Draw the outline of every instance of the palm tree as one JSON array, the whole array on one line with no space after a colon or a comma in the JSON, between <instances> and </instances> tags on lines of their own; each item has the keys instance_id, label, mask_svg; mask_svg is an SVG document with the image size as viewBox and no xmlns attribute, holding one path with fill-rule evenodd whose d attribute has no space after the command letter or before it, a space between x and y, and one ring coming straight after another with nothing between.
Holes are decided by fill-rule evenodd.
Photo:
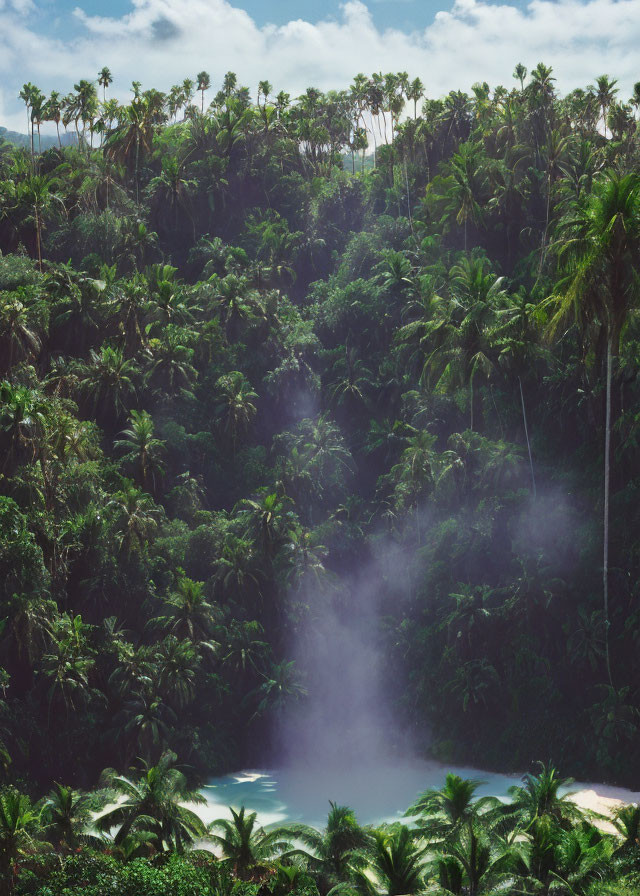
<instances>
[{"instance_id":1,"label":"palm tree","mask_svg":"<svg viewBox=\"0 0 640 896\"><path fill-rule=\"evenodd\" d=\"M415 78L410 84L406 92L407 99L414 102L414 120L417 119L417 104L424 94L425 88L420 78Z\"/></svg>"},{"instance_id":2,"label":"palm tree","mask_svg":"<svg viewBox=\"0 0 640 896\"><path fill-rule=\"evenodd\" d=\"M98 81L99 85L103 87L103 103L106 103L106 90L109 85L113 82L113 78L109 68L105 65L100 71L98 75Z\"/></svg>"},{"instance_id":3,"label":"palm tree","mask_svg":"<svg viewBox=\"0 0 640 896\"><path fill-rule=\"evenodd\" d=\"M524 91L524 81L527 75L527 68L522 63L518 63L514 70L513 77L520 82L521 87L521 91Z\"/></svg>"},{"instance_id":4,"label":"palm tree","mask_svg":"<svg viewBox=\"0 0 640 896\"><path fill-rule=\"evenodd\" d=\"M155 129L152 106L146 98L135 98L130 105L125 107L121 111L121 116L117 126L108 137L105 143L105 151L117 160L125 164L129 170L133 172L136 189L136 201L139 205L139 172L141 160L151 151L152 138Z\"/></svg>"},{"instance_id":5,"label":"palm tree","mask_svg":"<svg viewBox=\"0 0 640 896\"><path fill-rule=\"evenodd\" d=\"M160 338L151 338L148 343L147 369L145 376L146 382L157 385L169 394L175 394L181 388L189 392L197 376L197 371L193 364L194 350L191 346L195 334L189 329L171 324L163 327Z\"/></svg>"},{"instance_id":6,"label":"palm tree","mask_svg":"<svg viewBox=\"0 0 640 896\"><path fill-rule=\"evenodd\" d=\"M200 656L191 640L180 640L172 635L168 635L158 645L154 656L158 677L158 690L163 694L173 703L177 710L181 710L192 701L195 693L195 684L197 671L200 663Z\"/></svg>"},{"instance_id":7,"label":"palm tree","mask_svg":"<svg viewBox=\"0 0 640 896\"><path fill-rule=\"evenodd\" d=\"M13 892L20 861L25 857L38 851L42 846L38 838L41 827L40 812L31 805L29 798L13 789L7 789L0 796L0 896L10 896Z\"/></svg>"},{"instance_id":8,"label":"palm tree","mask_svg":"<svg viewBox=\"0 0 640 896\"><path fill-rule=\"evenodd\" d=\"M42 271L42 235L45 223L44 218L56 201L65 209L61 198L55 191L58 181L47 175L30 174L17 185L17 197L19 204L23 205L28 212L27 220L32 221L35 227L36 239L36 250L39 270Z\"/></svg>"},{"instance_id":9,"label":"palm tree","mask_svg":"<svg viewBox=\"0 0 640 896\"><path fill-rule=\"evenodd\" d=\"M463 830L455 840L447 845L444 855L435 860L435 869L446 891L469 896L476 896L481 893L500 892L510 880L514 882L515 872L520 866L519 851L507 845L493 832L490 838L484 831L471 827Z\"/></svg>"},{"instance_id":10,"label":"palm tree","mask_svg":"<svg viewBox=\"0 0 640 896\"><path fill-rule=\"evenodd\" d=\"M247 431L257 411L254 401L258 396L253 390L245 375L239 371L231 371L217 379L216 388L220 397L218 406L223 422L223 430L228 434L234 447L239 436Z\"/></svg>"},{"instance_id":11,"label":"palm tree","mask_svg":"<svg viewBox=\"0 0 640 896\"><path fill-rule=\"evenodd\" d=\"M321 832L307 825L295 824L289 826L292 837L304 845L289 852L285 856L290 857L298 855L305 858L308 866L318 880L319 891L324 896L331 888L347 881L355 870L361 868L364 862L362 851L371 844L371 835L360 826L353 810L330 801L330 808L326 828Z\"/></svg>"},{"instance_id":12,"label":"palm tree","mask_svg":"<svg viewBox=\"0 0 640 896\"><path fill-rule=\"evenodd\" d=\"M606 75L600 75L596 80L596 84L593 90L595 94L597 103L601 111L601 119L603 123L605 138L607 135L607 121L609 109L614 101L618 91L616 87L617 79L611 79Z\"/></svg>"},{"instance_id":13,"label":"palm tree","mask_svg":"<svg viewBox=\"0 0 640 896\"><path fill-rule=\"evenodd\" d=\"M630 805L624 805L618 808L615 813L613 823L622 840L617 846L615 855L632 855L636 854L640 846L640 806L632 804Z\"/></svg>"},{"instance_id":14,"label":"palm tree","mask_svg":"<svg viewBox=\"0 0 640 896\"><path fill-rule=\"evenodd\" d=\"M65 613L54 621L51 640L48 646L48 652L43 655L41 669L43 678L49 682L48 695L48 724L51 725L51 712L56 702L63 707L68 717L70 711L75 711L79 703L86 703L90 695L89 677L94 665L94 652L90 646L88 640L90 626L83 622L81 616Z\"/></svg>"},{"instance_id":15,"label":"palm tree","mask_svg":"<svg viewBox=\"0 0 640 896\"><path fill-rule=\"evenodd\" d=\"M145 191L153 201L159 212L168 221L175 232L178 230L180 210L187 217L193 227L194 221L191 197L197 181L184 177L185 162L174 155L161 158L161 173L155 177L151 179Z\"/></svg>"},{"instance_id":16,"label":"palm tree","mask_svg":"<svg viewBox=\"0 0 640 896\"><path fill-rule=\"evenodd\" d=\"M159 852L167 850L180 853L197 838L204 836L206 827L198 815L184 803L201 804L205 802L201 794L189 790L184 774L175 767L176 755L168 750L161 757L156 765L145 764L142 777L136 779L107 772L105 776L109 784L119 791L123 798L115 807L105 810L94 819L94 825L99 831L109 832L118 827L113 840L117 846L132 832L148 830L153 833L155 849Z\"/></svg>"},{"instance_id":17,"label":"palm tree","mask_svg":"<svg viewBox=\"0 0 640 896\"><path fill-rule=\"evenodd\" d=\"M259 701L254 716L264 715L268 711L276 717L282 716L287 708L294 702L300 699L307 693L305 689L300 683L294 661L275 663L264 676L264 680L257 690L256 695Z\"/></svg>"},{"instance_id":18,"label":"palm tree","mask_svg":"<svg viewBox=\"0 0 640 896\"><path fill-rule=\"evenodd\" d=\"M429 839L447 840L457 835L463 826L471 830L476 820L491 819L501 804L496 797L477 797L476 792L483 782L470 779L464 779L453 773L448 773L443 788L426 790L407 810L404 816L418 816L417 826L422 835Z\"/></svg>"},{"instance_id":19,"label":"palm tree","mask_svg":"<svg viewBox=\"0 0 640 896\"><path fill-rule=\"evenodd\" d=\"M257 827L257 812L247 813L242 806L238 812L230 807L231 819L217 819L208 826L208 831L213 841L221 850L223 858L232 868L234 875L246 880L253 869L274 860L276 856L286 851L291 845L291 835L287 829L274 829L267 831L262 827Z\"/></svg>"},{"instance_id":20,"label":"palm tree","mask_svg":"<svg viewBox=\"0 0 640 896\"><path fill-rule=\"evenodd\" d=\"M196 89L201 92L201 112L203 115L204 109L204 92L211 87L211 82L210 75L205 71L201 71L197 76L197 85Z\"/></svg>"},{"instance_id":21,"label":"palm tree","mask_svg":"<svg viewBox=\"0 0 640 896\"><path fill-rule=\"evenodd\" d=\"M62 117L62 99L59 93L55 91L52 91L45 105L44 120L55 122L59 147L62 147L59 127Z\"/></svg>"},{"instance_id":22,"label":"palm tree","mask_svg":"<svg viewBox=\"0 0 640 896\"><path fill-rule=\"evenodd\" d=\"M460 145L447 165L445 177L432 181L428 190L444 200L446 207L445 214L454 218L456 224L463 227L465 253L467 249L467 235L469 222L478 225L482 222L483 193L486 184L485 167L481 146L475 143L467 142Z\"/></svg>"},{"instance_id":23,"label":"palm tree","mask_svg":"<svg viewBox=\"0 0 640 896\"><path fill-rule=\"evenodd\" d=\"M37 309L25 305L21 299L19 293L4 292L0 294L0 344L5 362L0 361L0 373L7 373L16 361L37 357L42 345L37 318Z\"/></svg>"},{"instance_id":24,"label":"palm tree","mask_svg":"<svg viewBox=\"0 0 640 896\"><path fill-rule=\"evenodd\" d=\"M28 127L27 128L27 134L30 135L31 153L32 165L34 158L34 129L33 131L34 120L32 114L32 110L35 98L40 92L38 88L30 82L24 84L19 94L19 98L22 99L26 106Z\"/></svg>"},{"instance_id":25,"label":"palm tree","mask_svg":"<svg viewBox=\"0 0 640 896\"><path fill-rule=\"evenodd\" d=\"M180 638L186 638L196 645L206 641L211 644L211 637L215 627L219 620L218 610L206 599L203 582L197 582L183 575L178 578L174 588L163 600L163 614L154 620L154 625L159 625L166 631Z\"/></svg>"},{"instance_id":26,"label":"palm tree","mask_svg":"<svg viewBox=\"0 0 640 896\"><path fill-rule=\"evenodd\" d=\"M231 534L225 538L220 555L217 560L214 581L224 596L231 595L236 595L241 598L244 603L257 608L262 598L261 581L264 577L264 572L261 568L259 557L252 539L248 537L239 537Z\"/></svg>"},{"instance_id":27,"label":"palm tree","mask_svg":"<svg viewBox=\"0 0 640 896\"><path fill-rule=\"evenodd\" d=\"M572 800L570 791L560 796L560 790L567 790L573 783L572 779L560 777L552 766L539 763L540 771L537 775L529 773L524 776L522 785L514 785L509 790L511 804L505 808L505 814L512 819L517 821L520 826L526 826L536 819L548 817L561 826L567 826L573 820L581 820L583 812Z\"/></svg>"},{"instance_id":28,"label":"palm tree","mask_svg":"<svg viewBox=\"0 0 640 896\"><path fill-rule=\"evenodd\" d=\"M149 478L154 491L156 486L156 473L161 474L163 467L160 456L164 448L165 442L154 437L154 425L151 416L145 411L137 411L133 410L129 419L129 428L123 430L121 434L124 438L114 441L114 447L127 451L121 460L125 463L134 464L139 468L141 486L145 491L149 491Z\"/></svg>"},{"instance_id":29,"label":"palm tree","mask_svg":"<svg viewBox=\"0 0 640 896\"><path fill-rule=\"evenodd\" d=\"M136 393L134 382L136 367L133 361L126 359L121 348L105 344L98 351L91 349L88 362L81 362L77 367L80 391L86 394L90 401L94 412L107 419L113 416L117 419L121 417Z\"/></svg>"},{"instance_id":30,"label":"palm tree","mask_svg":"<svg viewBox=\"0 0 640 896\"><path fill-rule=\"evenodd\" d=\"M469 391L470 429L477 425L481 409L479 402L478 381L480 376L487 379L493 371L495 364L493 338L493 330L497 312L507 297L503 289L503 278L497 277L487 268L486 259L465 258L450 270L450 279L457 300L444 312L448 314L438 332L438 343L425 360L423 371L423 380L435 379L437 389L467 386Z\"/></svg>"},{"instance_id":31,"label":"palm tree","mask_svg":"<svg viewBox=\"0 0 640 896\"><path fill-rule=\"evenodd\" d=\"M425 888L426 850L424 846L417 843L411 830L404 825L390 831L378 830L373 832L372 844L366 851L372 872L380 884L382 893L386 896L413 896Z\"/></svg>"},{"instance_id":32,"label":"palm tree","mask_svg":"<svg viewBox=\"0 0 640 896\"><path fill-rule=\"evenodd\" d=\"M640 297L640 285L636 274L640 261L640 176L635 173L621 175L615 172L609 172L594 182L592 193L581 202L576 202L567 216L560 223L557 234L561 240L558 251L561 274L553 299L555 310L551 323L551 333L572 313L584 333L592 326L606 338L606 389L604 475L603 598L605 622L605 648L607 673L611 682L609 650L609 522L611 439L611 404L613 369L619 353L621 336L625 323Z\"/></svg>"},{"instance_id":33,"label":"palm tree","mask_svg":"<svg viewBox=\"0 0 640 896\"><path fill-rule=\"evenodd\" d=\"M128 484L123 491L117 492L107 506L113 514L114 533L120 548L126 556L130 556L133 552L144 554L150 539L157 528L161 513L148 494Z\"/></svg>"},{"instance_id":34,"label":"palm tree","mask_svg":"<svg viewBox=\"0 0 640 896\"><path fill-rule=\"evenodd\" d=\"M555 130L550 133L548 141L541 151L546 175L545 181L546 189L546 204L545 223L541 241L539 271L541 271L546 257L547 243L551 212L551 200L554 182L558 174L562 172L562 165L566 158L569 143L568 139Z\"/></svg>"},{"instance_id":35,"label":"palm tree","mask_svg":"<svg viewBox=\"0 0 640 896\"><path fill-rule=\"evenodd\" d=\"M90 818L86 795L74 791L71 787L54 782L53 788L43 804L42 819L54 843L66 850L75 849Z\"/></svg>"}]
</instances>

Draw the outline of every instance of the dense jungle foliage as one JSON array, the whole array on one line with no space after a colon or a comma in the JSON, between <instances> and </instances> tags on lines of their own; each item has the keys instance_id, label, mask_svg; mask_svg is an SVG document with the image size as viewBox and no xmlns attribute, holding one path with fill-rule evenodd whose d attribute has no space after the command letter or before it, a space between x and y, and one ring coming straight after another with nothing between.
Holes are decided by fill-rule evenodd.
<instances>
[{"instance_id":1,"label":"dense jungle foliage","mask_svg":"<svg viewBox=\"0 0 640 896\"><path fill-rule=\"evenodd\" d=\"M535 896L630 896L640 889L640 806L622 806L609 822L581 810L563 790L570 782L545 765L510 789L510 802L477 793L480 782L448 774L443 788L425 791L405 813L414 817L410 826L399 821L377 827L361 826L352 810L331 802L326 826L322 831L300 823L259 828L255 813L232 809L229 816L205 825L183 800L193 800L181 772L174 767L175 754L165 754L156 766L146 768L140 779L108 776L105 790L88 797L58 784L37 806L13 791L0 798L0 864L3 892L23 896L270 896L415 896L424 892L439 896ZM92 814L91 803L120 794L122 802ZM7 817L16 822L13 840L5 834ZM104 832L116 829L112 838Z\"/></svg>"},{"instance_id":2,"label":"dense jungle foliage","mask_svg":"<svg viewBox=\"0 0 640 896\"><path fill-rule=\"evenodd\" d=\"M108 97L109 70L63 97L24 86L31 147L0 146L0 564L2 776L35 798L54 784L91 788L104 767L152 769L171 749L193 778L267 758L275 729L292 702L305 700L306 683L290 652L297 632L327 601L348 613L350 573L392 546L407 572L401 578L391 566L378 636L394 691L399 740L410 729L418 747L442 759L522 771L539 757L550 758L566 773L637 785L640 774L639 433L640 83L627 105L608 76L560 98L550 69L541 64L530 73L518 65L514 88L476 86L435 101L404 74L356 78L349 90L324 94L312 88L295 100L262 81L255 104L231 72L210 105L206 72L164 93L134 83L128 106ZM588 828L559 825L553 835L540 823L540 857L592 849L594 868L613 847ZM25 818L24 833L40 814L9 789L0 819L2 862L14 855L1 837L14 812ZM72 129L73 145L37 151L43 121ZM395 831L375 841L374 850L415 849ZM92 874L118 876L111 859L95 858ZM454 887L456 859L440 869ZM268 886L293 887L286 870ZM460 849L471 848L472 824ZM209 874L195 862L188 874Z\"/></svg>"}]
</instances>

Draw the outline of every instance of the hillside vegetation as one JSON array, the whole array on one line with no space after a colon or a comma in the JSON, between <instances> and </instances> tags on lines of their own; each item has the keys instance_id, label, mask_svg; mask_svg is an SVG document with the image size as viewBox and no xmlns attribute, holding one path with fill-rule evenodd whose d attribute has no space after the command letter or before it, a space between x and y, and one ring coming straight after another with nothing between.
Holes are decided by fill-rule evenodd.
<instances>
[{"instance_id":1,"label":"hillside vegetation","mask_svg":"<svg viewBox=\"0 0 640 896\"><path fill-rule=\"evenodd\" d=\"M206 72L164 94L136 83L128 106L109 98L110 73L79 83L66 99L26 85L22 93L33 130L30 148L0 145L0 467L1 735L4 779L37 796L54 784L93 787L102 769L156 763L171 749L196 777L268 759L281 717L309 688L291 653L297 634L327 602L348 613L350 573L392 545L407 575L399 579L391 567L377 636L395 701L398 732L441 759L523 771L540 757L575 775L637 785L640 768L639 434L640 85L628 105L609 77L560 98L551 70L540 64L529 74L519 65L513 85L431 98L404 74L357 78L347 90L325 94L312 88L295 100L262 81L255 104L231 72L210 105ZM79 145L38 152L38 131L46 120L77 134Z\"/></svg>"}]
</instances>

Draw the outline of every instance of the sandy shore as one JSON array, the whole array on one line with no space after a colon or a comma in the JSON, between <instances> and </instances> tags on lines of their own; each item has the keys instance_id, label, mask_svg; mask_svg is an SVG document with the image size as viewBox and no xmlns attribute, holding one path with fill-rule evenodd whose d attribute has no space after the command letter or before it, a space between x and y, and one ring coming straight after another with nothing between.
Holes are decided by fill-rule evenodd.
<instances>
[{"instance_id":1,"label":"sandy shore","mask_svg":"<svg viewBox=\"0 0 640 896\"><path fill-rule=\"evenodd\" d=\"M594 784L575 791L571 798L580 808L596 813L609 819L618 807L630 803L640 803L640 792L635 792L620 788ZM616 830L611 823L603 820L598 823L598 827L611 833Z\"/></svg>"}]
</instances>

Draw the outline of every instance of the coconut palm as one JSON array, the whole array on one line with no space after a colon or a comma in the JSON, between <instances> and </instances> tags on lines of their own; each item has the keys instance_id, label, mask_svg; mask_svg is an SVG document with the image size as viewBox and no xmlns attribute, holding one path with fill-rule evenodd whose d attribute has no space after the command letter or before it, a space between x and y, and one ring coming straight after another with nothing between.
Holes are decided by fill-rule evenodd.
<instances>
[{"instance_id":1,"label":"coconut palm","mask_svg":"<svg viewBox=\"0 0 640 896\"><path fill-rule=\"evenodd\" d=\"M318 881L318 887L321 894L325 894L333 887L350 879L354 871L363 867L365 860L362 853L371 843L371 834L360 826L353 810L330 801L330 809L325 829L321 832L307 825L293 824L289 826L290 834L303 845L287 853L287 857L302 856Z\"/></svg>"},{"instance_id":2,"label":"coconut palm","mask_svg":"<svg viewBox=\"0 0 640 896\"><path fill-rule=\"evenodd\" d=\"M258 396L253 390L245 375L239 371L232 371L218 378L216 388L220 398L218 406L222 421L223 430L229 437L234 447L240 435L247 431L257 411L254 401Z\"/></svg>"},{"instance_id":3,"label":"coconut palm","mask_svg":"<svg viewBox=\"0 0 640 896\"><path fill-rule=\"evenodd\" d=\"M45 218L57 202L64 212L64 205L59 195L55 192L57 185L56 179L48 175L42 174L31 174L17 184L16 195L18 204L24 211L24 221L34 225L36 240L36 254L39 270L42 271L42 235L46 223Z\"/></svg>"},{"instance_id":4,"label":"coconut palm","mask_svg":"<svg viewBox=\"0 0 640 896\"><path fill-rule=\"evenodd\" d=\"M515 785L509 789L511 804L506 814L524 826L530 824L533 820L548 816L556 823L566 826L573 820L582 819L583 812L571 799L570 787L573 779L560 777L552 766L540 762L540 770L538 774L529 773L524 776L522 785ZM561 795L563 788L566 792Z\"/></svg>"},{"instance_id":5,"label":"coconut palm","mask_svg":"<svg viewBox=\"0 0 640 896\"><path fill-rule=\"evenodd\" d=\"M150 538L157 529L161 513L149 495L129 483L124 490L117 492L107 506L113 516L114 535L121 551L128 557L133 553L145 553Z\"/></svg>"},{"instance_id":6,"label":"coconut palm","mask_svg":"<svg viewBox=\"0 0 640 896\"><path fill-rule=\"evenodd\" d=\"M377 830L373 832L371 845L366 850L369 866L380 886L380 891L387 896L413 896L423 890L425 886L426 860L426 849L424 845L417 842L410 829L404 825L388 830ZM361 882L364 876L361 871L360 876Z\"/></svg>"},{"instance_id":7,"label":"coconut palm","mask_svg":"<svg viewBox=\"0 0 640 896\"><path fill-rule=\"evenodd\" d=\"M211 638L219 619L218 609L207 600L204 591L204 583L195 581L183 575L177 579L176 583L163 600L163 613L154 619L153 623L171 634L198 644L205 642L212 644Z\"/></svg>"},{"instance_id":8,"label":"coconut palm","mask_svg":"<svg viewBox=\"0 0 640 896\"><path fill-rule=\"evenodd\" d=\"M103 89L103 103L107 102L106 101L106 90L113 81L113 78L110 69L105 65L98 74L98 83Z\"/></svg>"},{"instance_id":9,"label":"coconut palm","mask_svg":"<svg viewBox=\"0 0 640 896\"><path fill-rule=\"evenodd\" d=\"M0 354L5 360L0 362L0 373L5 373L10 370L15 362L31 358L36 358L41 348L41 339L37 308L23 304L21 293L2 292L0 296L0 343L1 349Z\"/></svg>"},{"instance_id":10,"label":"coconut palm","mask_svg":"<svg viewBox=\"0 0 640 896\"><path fill-rule=\"evenodd\" d=\"M611 447L611 398L614 367L619 354L622 332L631 312L640 300L640 285L636 274L640 261L640 177L635 173L622 175L612 171L595 180L592 193L583 201L576 202L558 227L558 252L561 276L551 302L554 313L551 323L551 331L556 332L563 321L573 316L581 330L586 333L595 328L597 334L603 334L606 341L606 392L604 470L603 598L605 625L605 653L608 676L611 682L609 647L609 503Z\"/></svg>"},{"instance_id":11,"label":"coconut palm","mask_svg":"<svg viewBox=\"0 0 640 896\"><path fill-rule=\"evenodd\" d=\"M618 80L609 78L607 75L601 75L596 80L596 85L592 88L601 111L601 118L604 129L604 136L607 137L607 128L608 112L616 97L618 90L616 86Z\"/></svg>"},{"instance_id":12,"label":"coconut palm","mask_svg":"<svg viewBox=\"0 0 640 896\"><path fill-rule=\"evenodd\" d=\"M183 804L201 804L205 802L201 794L189 790L184 774L175 766L177 756L168 750L161 757L156 765L145 764L141 778L128 777L109 772L105 773L105 778L124 798L115 806L106 808L94 820L94 826L100 831L108 833L117 828L113 838L116 845L121 844L130 833L137 831L149 831L153 833L155 847L158 852L171 851L181 852L205 833L205 825L195 811Z\"/></svg>"},{"instance_id":13,"label":"coconut palm","mask_svg":"<svg viewBox=\"0 0 640 896\"><path fill-rule=\"evenodd\" d=\"M214 843L220 848L223 860L231 866L234 874L245 880L254 869L270 863L279 855L287 851L291 845L291 836L288 830L279 828L267 830L257 825L257 812L251 812L247 814L245 808L241 807L238 811L230 807L231 819L219 819L212 822L207 829Z\"/></svg>"},{"instance_id":14,"label":"coconut palm","mask_svg":"<svg viewBox=\"0 0 640 896\"><path fill-rule=\"evenodd\" d=\"M114 447L126 451L122 458L123 463L135 466L139 474L142 488L146 491L155 490L156 484L156 474L162 474L163 467L160 459L165 443L154 437L154 425L151 416L145 411L137 411L133 410L129 419L129 427L121 432L122 438L114 442Z\"/></svg>"},{"instance_id":15,"label":"coconut palm","mask_svg":"<svg viewBox=\"0 0 640 896\"><path fill-rule=\"evenodd\" d=\"M121 418L134 398L136 391L134 383L137 369L133 361L125 358L124 351L119 347L105 344L97 351L91 348L88 362L80 362L77 366L78 384L80 391L86 395L94 412L103 419L110 420Z\"/></svg>"},{"instance_id":16,"label":"coconut palm","mask_svg":"<svg viewBox=\"0 0 640 896\"><path fill-rule=\"evenodd\" d=\"M197 84L196 89L201 92L201 113L204 113L204 94L206 90L210 89L211 83L210 75L206 71L202 71L196 76L197 80Z\"/></svg>"},{"instance_id":17,"label":"coconut palm","mask_svg":"<svg viewBox=\"0 0 640 896\"><path fill-rule=\"evenodd\" d=\"M20 862L27 856L34 854L43 847L39 837L41 829L40 811L32 805L28 797L12 789L7 789L0 796L0 893L4 896L9 896L13 893Z\"/></svg>"},{"instance_id":18,"label":"coconut palm","mask_svg":"<svg viewBox=\"0 0 640 896\"><path fill-rule=\"evenodd\" d=\"M485 832L472 826L461 830L455 840L447 845L443 855L436 858L434 868L445 893L466 894L466 896L477 896L481 893L497 893L510 884L517 883L519 876L518 871L522 869L521 851L505 843L494 833L490 836Z\"/></svg>"},{"instance_id":19,"label":"coconut palm","mask_svg":"<svg viewBox=\"0 0 640 896\"><path fill-rule=\"evenodd\" d=\"M85 827L90 819L90 812L88 808L87 795L74 791L71 787L60 784L56 782L43 804L41 818L51 842L66 850L73 850L82 839Z\"/></svg>"},{"instance_id":20,"label":"coconut palm","mask_svg":"<svg viewBox=\"0 0 640 896\"><path fill-rule=\"evenodd\" d=\"M443 788L426 790L407 810L405 816L418 816L417 823L418 830L427 839L447 840L457 835L462 827L471 829L477 820L491 820L500 806L500 801L493 797L477 797L476 792L484 783L478 780L464 779L453 773L448 773Z\"/></svg>"}]
</instances>

